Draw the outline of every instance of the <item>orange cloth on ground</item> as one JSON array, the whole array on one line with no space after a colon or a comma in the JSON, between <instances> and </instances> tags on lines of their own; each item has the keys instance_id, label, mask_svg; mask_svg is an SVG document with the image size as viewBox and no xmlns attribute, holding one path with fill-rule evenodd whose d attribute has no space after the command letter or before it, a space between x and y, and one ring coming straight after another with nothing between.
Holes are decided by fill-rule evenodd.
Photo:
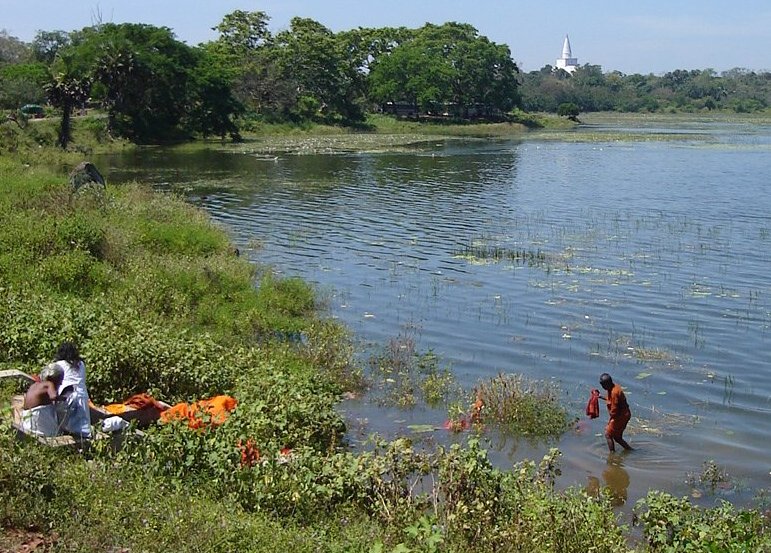
<instances>
[{"instance_id":1,"label":"orange cloth on ground","mask_svg":"<svg viewBox=\"0 0 771 553\"><path fill-rule=\"evenodd\" d=\"M160 413L166 410L166 407L158 402L151 396L145 393L140 393L132 396L122 403L109 404L102 408L115 416L126 412L130 409L138 410L150 407L156 408Z\"/></svg>"},{"instance_id":2,"label":"orange cloth on ground","mask_svg":"<svg viewBox=\"0 0 771 553\"><path fill-rule=\"evenodd\" d=\"M231 396L223 395L219 395L207 400L200 400L192 404L184 403L179 403L162 413L160 419L163 424L170 421L187 419L189 428L196 429L203 427L206 424L214 426L224 423L228 417L230 412L234 410L237 404L237 400Z\"/></svg>"},{"instance_id":3,"label":"orange cloth on ground","mask_svg":"<svg viewBox=\"0 0 771 553\"><path fill-rule=\"evenodd\" d=\"M606 403L610 418L605 430L606 436L614 439L621 438L624 431L631 417L631 412L627 402L626 398L620 385L614 384L613 388L608 393L608 397Z\"/></svg>"},{"instance_id":4,"label":"orange cloth on ground","mask_svg":"<svg viewBox=\"0 0 771 553\"><path fill-rule=\"evenodd\" d=\"M593 389L592 391L586 407L586 414L590 419L594 419L599 417L599 403L600 393L598 389Z\"/></svg>"}]
</instances>

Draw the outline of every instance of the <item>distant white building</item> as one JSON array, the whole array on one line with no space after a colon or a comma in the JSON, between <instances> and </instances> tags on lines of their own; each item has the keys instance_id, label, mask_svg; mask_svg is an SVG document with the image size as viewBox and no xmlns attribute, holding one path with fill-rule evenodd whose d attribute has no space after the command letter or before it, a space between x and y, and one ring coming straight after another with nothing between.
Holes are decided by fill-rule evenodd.
<instances>
[{"instance_id":1,"label":"distant white building","mask_svg":"<svg viewBox=\"0 0 771 553\"><path fill-rule=\"evenodd\" d=\"M569 40L568 35L566 35L564 41L562 51L562 57L556 60L556 68L564 70L571 74L578 67L578 59L573 57Z\"/></svg>"}]
</instances>

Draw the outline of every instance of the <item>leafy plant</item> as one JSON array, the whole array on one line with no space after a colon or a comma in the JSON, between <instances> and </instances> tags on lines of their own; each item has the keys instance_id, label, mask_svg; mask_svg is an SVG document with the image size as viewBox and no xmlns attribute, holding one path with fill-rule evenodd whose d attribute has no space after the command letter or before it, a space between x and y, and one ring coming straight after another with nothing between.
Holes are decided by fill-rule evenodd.
<instances>
[{"instance_id":1,"label":"leafy plant","mask_svg":"<svg viewBox=\"0 0 771 553\"><path fill-rule=\"evenodd\" d=\"M701 472L697 474L688 474L687 482L692 486L696 486L708 489L709 492L714 494L716 490L720 487L726 486L730 483L730 479L729 475L725 469L716 464L714 460L708 460L703 463Z\"/></svg>"},{"instance_id":2,"label":"leafy plant","mask_svg":"<svg viewBox=\"0 0 771 553\"><path fill-rule=\"evenodd\" d=\"M635 507L636 522L641 526L649 550L653 552L696 551L723 551L727 552L762 551L771 547L771 536L767 531L767 521L755 510L735 510L733 506L722 500L717 507L710 509L702 509L691 504L686 498L678 499L667 493L652 491L645 498L640 500Z\"/></svg>"},{"instance_id":3,"label":"leafy plant","mask_svg":"<svg viewBox=\"0 0 771 553\"><path fill-rule=\"evenodd\" d=\"M420 401L433 407L458 395L459 389L450 369L440 367L438 357L432 350L422 354L417 352L414 338L406 334L390 340L381 352L370 356L369 362L376 388L383 403L408 408L413 407Z\"/></svg>"},{"instance_id":4,"label":"leafy plant","mask_svg":"<svg viewBox=\"0 0 771 553\"><path fill-rule=\"evenodd\" d=\"M479 383L476 388L476 395L482 406L477 416L482 423L494 425L507 432L530 436L553 436L562 434L568 427L569 421L568 415L560 400L560 389L554 382L528 379L522 375L514 374L500 374L486 382Z\"/></svg>"}]
</instances>

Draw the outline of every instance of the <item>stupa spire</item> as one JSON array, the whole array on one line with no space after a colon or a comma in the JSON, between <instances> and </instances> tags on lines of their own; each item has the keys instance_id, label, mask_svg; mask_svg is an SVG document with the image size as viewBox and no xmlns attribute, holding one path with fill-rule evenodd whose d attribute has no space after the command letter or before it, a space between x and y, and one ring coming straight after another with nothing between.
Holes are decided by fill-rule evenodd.
<instances>
[{"instance_id":1,"label":"stupa spire","mask_svg":"<svg viewBox=\"0 0 771 553\"><path fill-rule=\"evenodd\" d=\"M556 67L571 73L578 67L578 60L572 56L572 51L568 35L566 34L564 39L562 51L562 57L556 60Z\"/></svg>"},{"instance_id":2,"label":"stupa spire","mask_svg":"<svg viewBox=\"0 0 771 553\"><path fill-rule=\"evenodd\" d=\"M571 48L569 38L569 37L566 33L565 37L562 50L562 58L564 59L571 58L572 56Z\"/></svg>"}]
</instances>

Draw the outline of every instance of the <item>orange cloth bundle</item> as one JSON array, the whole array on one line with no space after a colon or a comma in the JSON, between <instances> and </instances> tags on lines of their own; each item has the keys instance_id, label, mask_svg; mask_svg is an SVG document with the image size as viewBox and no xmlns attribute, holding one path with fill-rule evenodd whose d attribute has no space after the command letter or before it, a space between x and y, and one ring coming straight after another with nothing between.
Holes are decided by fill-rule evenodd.
<instances>
[{"instance_id":1,"label":"orange cloth bundle","mask_svg":"<svg viewBox=\"0 0 771 553\"><path fill-rule=\"evenodd\" d=\"M140 393L132 396L122 403L109 404L103 407L103 409L113 414L118 415L126 412L132 409L137 410L153 407L157 409L159 413L165 411L166 407L155 400L153 397L146 393Z\"/></svg>"},{"instance_id":2,"label":"orange cloth bundle","mask_svg":"<svg viewBox=\"0 0 771 553\"><path fill-rule=\"evenodd\" d=\"M205 400L200 400L192 404L184 403L180 403L175 405L161 414L160 422L164 423L176 420L187 420L189 428L196 429L201 428L206 425L215 426L222 424L227 420L229 413L233 411L237 404L237 400L231 396L221 395Z\"/></svg>"},{"instance_id":3,"label":"orange cloth bundle","mask_svg":"<svg viewBox=\"0 0 771 553\"><path fill-rule=\"evenodd\" d=\"M586 407L586 415L593 419L599 417L599 403L600 393L598 389L593 389Z\"/></svg>"}]
</instances>

